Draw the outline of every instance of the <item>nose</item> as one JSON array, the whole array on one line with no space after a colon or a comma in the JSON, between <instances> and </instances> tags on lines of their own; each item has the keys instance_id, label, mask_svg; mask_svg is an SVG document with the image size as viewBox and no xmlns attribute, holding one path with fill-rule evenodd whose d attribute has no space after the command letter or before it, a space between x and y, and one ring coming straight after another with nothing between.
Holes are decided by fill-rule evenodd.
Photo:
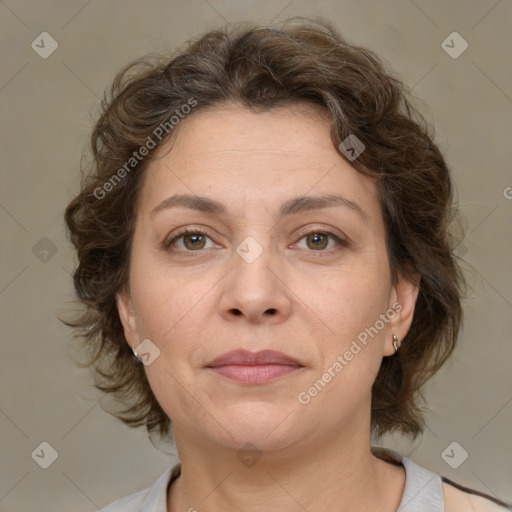
<instances>
[{"instance_id":1,"label":"nose","mask_svg":"<svg viewBox=\"0 0 512 512\"><path fill-rule=\"evenodd\" d=\"M271 256L269 250L265 250L252 261L244 258L242 252L233 254L233 267L226 277L222 282L222 296L219 302L220 313L226 320L231 321L247 322L251 324L269 323L279 323L285 321L290 315L292 307L291 298L293 294L287 281L283 263L276 257Z\"/></svg>"}]
</instances>

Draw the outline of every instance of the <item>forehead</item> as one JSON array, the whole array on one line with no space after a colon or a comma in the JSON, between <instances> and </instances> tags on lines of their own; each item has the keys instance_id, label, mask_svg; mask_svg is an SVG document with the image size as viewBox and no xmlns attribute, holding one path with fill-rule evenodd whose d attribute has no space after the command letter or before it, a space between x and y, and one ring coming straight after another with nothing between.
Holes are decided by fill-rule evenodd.
<instances>
[{"instance_id":1,"label":"forehead","mask_svg":"<svg viewBox=\"0 0 512 512\"><path fill-rule=\"evenodd\" d=\"M331 127L328 115L319 107L301 104L256 112L242 107L229 105L196 112L180 122L179 128L170 141L159 150L158 157L147 167L140 202L142 213L147 214L160 202L173 193L190 194L214 197L227 204L233 203L245 209L263 207L270 212L277 210L277 204L301 195L319 195L339 193L363 206L369 218L378 214L379 207L376 187L373 179L356 171L334 146L330 134Z\"/></svg>"},{"instance_id":2,"label":"forehead","mask_svg":"<svg viewBox=\"0 0 512 512\"><path fill-rule=\"evenodd\" d=\"M163 155L171 146L173 152L191 162L213 159L212 163L223 163L223 158L242 163L257 159L265 163L279 162L281 164L303 158L310 159L315 152L315 148L334 149L329 135L330 125L327 115L320 107L306 104L297 104L275 108L265 111L256 111L230 104L195 112L180 122L176 135L159 152Z\"/></svg>"}]
</instances>

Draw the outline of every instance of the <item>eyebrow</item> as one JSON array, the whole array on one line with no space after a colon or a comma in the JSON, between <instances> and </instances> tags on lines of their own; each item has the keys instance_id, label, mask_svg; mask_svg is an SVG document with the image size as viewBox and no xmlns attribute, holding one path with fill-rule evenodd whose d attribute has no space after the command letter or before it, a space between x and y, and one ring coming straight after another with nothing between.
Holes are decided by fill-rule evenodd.
<instances>
[{"instance_id":1,"label":"eyebrow","mask_svg":"<svg viewBox=\"0 0 512 512\"><path fill-rule=\"evenodd\" d=\"M281 205L279 212L279 220L287 216L300 213L307 211L340 206L348 208L357 213L366 224L368 224L368 218L365 212L358 203L341 195L329 194L320 196L307 196L303 195L286 201ZM209 197L183 194L178 194L165 199L152 210L150 215L151 217L164 210L175 207L187 208L209 214L222 216L228 213L227 207L222 203Z\"/></svg>"}]
</instances>

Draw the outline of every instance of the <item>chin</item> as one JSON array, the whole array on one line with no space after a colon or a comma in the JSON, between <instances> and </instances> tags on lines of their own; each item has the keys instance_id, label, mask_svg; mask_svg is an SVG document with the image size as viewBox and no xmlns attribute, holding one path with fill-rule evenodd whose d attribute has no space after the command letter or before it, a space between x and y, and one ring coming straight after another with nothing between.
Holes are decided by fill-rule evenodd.
<instances>
[{"instance_id":1,"label":"chin","mask_svg":"<svg viewBox=\"0 0 512 512\"><path fill-rule=\"evenodd\" d=\"M292 407L287 407L277 403L246 403L241 404L230 407L225 410L222 423L231 435L222 429L218 432L222 438L221 443L228 445L232 448L239 449L247 443L251 443L263 451L269 450L273 451L285 448L294 442L295 437L300 437L298 425L291 422L297 421L296 414L291 413Z\"/></svg>"}]
</instances>

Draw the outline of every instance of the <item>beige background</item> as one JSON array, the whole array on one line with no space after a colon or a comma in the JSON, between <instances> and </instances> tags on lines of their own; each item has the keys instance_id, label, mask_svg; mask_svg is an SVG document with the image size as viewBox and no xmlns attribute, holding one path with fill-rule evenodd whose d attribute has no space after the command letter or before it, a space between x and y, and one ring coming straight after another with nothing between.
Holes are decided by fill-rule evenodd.
<instances>
[{"instance_id":1,"label":"beige background","mask_svg":"<svg viewBox=\"0 0 512 512\"><path fill-rule=\"evenodd\" d=\"M246 20L269 21L295 15L322 15L335 22L349 40L379 51L428 106L427 114L435 123L438 142L453 171L461 207L468 220L468 235L458 253L464 257L472 290L466 305L466 327L452 361L434 378L427 390L431 411L427 417L429 427L421 440L411 444L397 438L383 442L431 470L488 493L512 500L511 263L512 176L510 171L512 120L512 5L511 1L341 0L310 1L298 0L229 1L225 0L156 1L8 1L0 2L0 29L2 64L0 70L1 156L0 223L2 235L0 293L2 333L0 403L0 510L7 512L72 510L76 512L94 511L117 498L147 487L176 459L153 448L144 431L130 430L104 412L101 406L109 404L92 388L88 372L74 367L70 357L70 333L55 317L72 306L70 274L75 261L64 233L62 213L78 187L80 155L101 96L118 69L133 58L182 41L200 31L225 23ZM452 469L440 455L454 440L470 454L458 469ZM60 46L45 60L30 45L42 31L48 31ZM48 469L42 469L30 455L45 440L58 452L58 457ZM440 45L455 30L470 44L467 50L455 60Z\"/></svg>"}]
</instances>

